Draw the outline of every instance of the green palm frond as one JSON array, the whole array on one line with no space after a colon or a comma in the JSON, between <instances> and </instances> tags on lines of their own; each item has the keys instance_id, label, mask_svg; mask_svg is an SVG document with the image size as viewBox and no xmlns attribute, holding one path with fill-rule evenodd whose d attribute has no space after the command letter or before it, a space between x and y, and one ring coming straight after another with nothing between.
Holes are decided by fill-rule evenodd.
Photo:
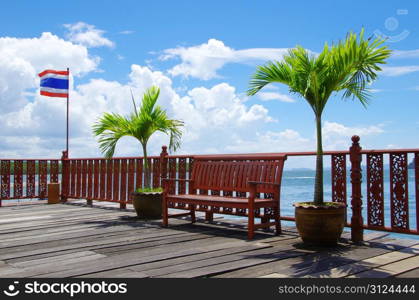
<instances>
[{"instance_id":1,"label":"green palm frond","mask_svg":"<svg viewBox=\"0 0 419 300\"><path fill-rule=\"evenodd\" d=\"M152 135L158 131L168 134L170 139L169 150L176 151L179 147L181 142L183 122L179 120L175 120L169 119L166 112L158 105L156 105L160 92L158 87L152 86L144 92L141 104L138 109L132 96L135 111L126 117L116 114L105 113L93 126L93 134L98 137L99 146L101 151L108 158L112 157L115 151L116 145L120 138L126 136L130 136L135 138L140 142L144 149L146 149L147 143ZM145 152L143 156L148 156Z\"/></svg>"},{"instance_id":2,"label":"green palm frond","mask_svg":"<svg viewBox=\"0 0 419 300\"><path fill-rule=\"evenodd\" d=\"M106 158L111 158L115 151L116 145L120 138L124 137L122 136L132 135L130 121L126 118L120 115L116 114L105 113L93 126L93 131L94 135L98 136L99 148Z\"/></svg>"},{"instance_id":3,"label":"green palm frond","mask_svg":"<svg viewBox=\"0 0 419 300\"><path fill-rule=\"evenodd\" d=\"M292 93L297 93L308 102L316 114L321 114L328 100L333 93L343 91L343 98L350 98L359 100L361 104L366 105L370 97L368 90L368 85L377 78L377 73L381 70L380 65L385 63L391 52L387 47L382 45L385 41L380 38L365 38L363 29L359 35L350 32L345 40L331 46L325 45L321 53L316 56L312 55L305 49L299 46L289 50L288 54L283 57L282 61L269 62L263 66L259 66L250 81L248 95L254 95L269 83L281 83L287 85Z\"/></svg>"}]
</instances>

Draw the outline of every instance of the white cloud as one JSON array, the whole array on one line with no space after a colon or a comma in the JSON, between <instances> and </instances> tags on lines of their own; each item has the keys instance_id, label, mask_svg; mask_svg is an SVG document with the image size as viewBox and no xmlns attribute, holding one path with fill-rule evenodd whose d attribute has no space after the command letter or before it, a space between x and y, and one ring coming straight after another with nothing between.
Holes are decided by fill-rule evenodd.
<instances>
[{"instance_id":1,"label":"white cloud","mask_svg":"<svg viewBox=\"0 0 419 300\"><path fill-rule=\"evenodd\" d=\"M274 121L269 115L268 109L260 105L253 105L249 107L244 104L244 100L239 97L236 93L235 88L226 83L221 83L210 88L200 87L194 88L188 92L186 96L182 97L175 97L172 102L172 106L175 116L185 122L184 146L182 148L182 153L198 153L221 152L226 151L225 147L237 136L249 136L249 132L255 132L256 128L261 128L266 123Z\"/></svg>"},{"instance_id":2,"label":"white cloud","mask_svg":"<svg viewBox=\"0 0 419 300\"><path fill-rule=\"evenodd\" d=\"M83 22L79 22L72 24L65 24L64 26L68 29L67 38L72 42L77 43L83 45L87 47L114 47L114 43L108 39L103 36L105 31L98 29L93 25L88 24Z\"/></svg>"},{"instance_id":3,"label":"white cloud","mask_svg":"<svg viewBox=\"0 0 419 300\"><path fill-rule=\"evenodd\" d=\"M334 122L325 121L323 125L322 130L323 140L325 145L325 149L334 150L348 149L351 143L351 137L356 134L362 138L370 136L374 136L380 134L384 132L383 126L382 124L365 126L366 127L352 127L346 126L342 124Z\"/></svg>"},{"instance_id":4,"label":"white cloud","mask_svg":"<svg viewBox=\"0 0 419 300\"><path fill-rule=\"evenodd\" d=\"M188 47L180 47L164 50L164 54L160 56L160 60L167 60L177 58L181 59L181 63L176 65L168 71L173 76L195 77L205 80L220 77L217 73L226 63L250 63L263 62L269 60L280 60L283 55L287 53L288 48L256 48L236 50L225 45L222 41L215 39L209 39L208 42L200 45Z\"/></svg>"},{"instance_id":5,"label":"white cloud","mask_svg":"<svg viewBox=\"0 0 419 300\"><path fill-rule=\"evenodd\" d=\"M119 34L125 35L129 35L135 33L135 31L131 30L123 30L125 31L120 31Z\"/></svg>"},{"instance_id":6,"label":"white cloud","mask_svg":"<svg viewBox=\"0 0 419 300\"><path fill-rule=\"evenodd\" d=\"M379 93L385 91L382 89L370 89L368 90L372 93Z\"/></svg>"},{"instance_id":7,"label":"white cloud","mask_svg":"<svg viewBox=\"0 0 419 300\"><path fill-rule=\"evenodd\" d=\"M382 125L373 125L366 127L348 127L342 124L334 122L325 121L323 128L323 134L325 138L329 138L335 136L351 137L353 135L369 135L383 133Z\"/></svg>"},{"instance_id":8,"label":"white cloud","mask_svg":"<svg viewBox=\"0 0 419 300\"><path fill-rule=\"evenodd\" d=\"M399 76L419 71L419 65L412 65L408 66L390 66L382 67L382 70L381 75L394 77L395 76Z\"/></svg>"},{"instance_id":9,"label":"white cloud","mask_svg":"<svg viewBox=\"0 0 419 300\"><path fill-rule=\"evenodd\" d=\"M280 92L260 92L257 94L260 100L261 99L262 101L266 101L277 100L283 102L287 102L291 103L296 101L291 97L289 95L278 93Z\"/></svg>"},{"instance_id":10,"label":"white cloud","mask_svg":"<svg viewBox=\"0 0 419 300\"><path fill-rule=\"evenodd\" d=\"M40 37L34 38L18 38L4 37L0 38L0 108L3 113L19 110L25 105L29 89L37 88L39 85L39 79L37 74L45 69L59 69L64 70L69 66L72 76L81 76L85 74L96 70L100 60L98 57L92 57L88 52L86 47L66 41L50 33L43 33Z\"/></svg>"},{"instance_id":11,"label":"white cloud","mask_svg":"<svg viewBox=\"0 0 419 300\"><path fill-rule=\"evenodd\" d=\"M416 49L412 50L394 50L392 53L391 58L419 58L419 49Z\"/></svg>"},{"instance_id":12,"label":"white cloud","mask_svg":"<svg viewBox=\"0 0 419 300\"><path fill-rule=\"evenodd\" d=\"M279 87L273 84L268 84L270 85L267 85L263 88L264 90L277 91L279 90Z\"/></svg>"},{"instance_id":13,"label":"white cloud","mask_svg":"<svg viewBox=\"0 0 419 300\"><path fill-rule=\"evenodd\" d=\"M87 83L76 86L71 92L70 115L70 153L72 157L100 156L97 143L91 132L92 125L103 112L113 112L126 115L132 111L130 89L132 89L135 97L138 102L145 89L152 85L160 86L161 92L158 103L167 110L170 117L185 121L182 153L197 153L217 151L225 151L225 146L231 142L234 136L247 136L251 130L260 128L267 122L274 121L269 115L268 110L261 105L248 106L236 93L235 88L224 82L211 88L198 87L190 90L185 97L180 97L173 88L171 79L160 72L138 65L132 65L128 83L124 84L116 81L108 81L100 78L91 80ZM20 108L8 113L4 114L0 122L5 143L0 148L0 156L8 155L22 157L33 156L37 157L49 155L56 157L65 146L65 101L42 97L36 94L32 102L25 99L26 104ZM118 144L116 155L140 155L141 151L138 142L131 138L125 138ZM149 146L149 152L155 154L159 153L161 145L168 143L168 138L163 134L158 134L151 139ZM33 147L21 147L13 148L13 144L18 142L23 143L30 137L38 137L32 143Z\"/></svg>"},{"instance_id":14,"label":"white cloud","mask_svg":"<svg viewBox=\"0 0 419 300\"><path fill-rule=\"evenodd\" d=\"M299 132L291 129L287 129L278 132L268 131L265 133L256 132L253 137L237 137L232 144L227 146L226 149L230 152L250 152L248 153L257 152L281 152L304 151L309 151L313 149L313 141L309 139L302 137Z\"/></svg>"}]
</instances>

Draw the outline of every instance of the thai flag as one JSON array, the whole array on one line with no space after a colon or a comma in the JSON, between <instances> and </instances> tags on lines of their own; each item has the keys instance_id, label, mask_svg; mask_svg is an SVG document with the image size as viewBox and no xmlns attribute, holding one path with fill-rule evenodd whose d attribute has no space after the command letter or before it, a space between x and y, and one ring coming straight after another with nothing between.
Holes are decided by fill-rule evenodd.
<instances>
[{"instance_id":1,"label":"thai flag","mask_svg":"<svg viewBox=\"0 0 419 300\"><path fill-rule=\"evenodd\" d=\"M69 83L69 71L45 70L37 75L41 78L40 85L40 94L45 96L54 97L68 97Z\"/></svg>"}]
</instances>

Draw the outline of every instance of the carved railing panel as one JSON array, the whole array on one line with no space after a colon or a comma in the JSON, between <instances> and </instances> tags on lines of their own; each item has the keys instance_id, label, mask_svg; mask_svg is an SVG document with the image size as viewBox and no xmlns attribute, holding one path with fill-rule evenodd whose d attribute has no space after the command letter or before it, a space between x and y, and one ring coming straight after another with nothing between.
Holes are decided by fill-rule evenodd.
<instances>
[{"instance_id":1,"label":"carved railing panel","mask_svg":"<svg viewBox=\"0 0 419 300\"><path fill-rule=\"evenodd\" d=\"M26 161L26 197L34 197L35 195L35 161L32 160L28 161L30 160Z\"/></svg>"},{"instance_id":2,"label":"carved railing panel","mask_svg":"<svg viewBox=\"0 0 419 300\"><path fill-rule=\"evenodd\" d=\"M1 178L1 192L0 199L9 199L10 197L10 161L6 161L2 160L1 163L1 170L0 168L1 174L0 172Z\"/></svg>"},{"instance_id":3,"label":"carved railing panel","mask_svg":"<svg viewBox=\"0 0 419 300\"><path fill-rule=\"evenodd\" d=\"M383 154L367 154L367 199L368 221L368 225L379 226L384 226L384 185L383 162Z\"/></svg>"},{"instance_id":4,"label":"carved railing panel","mask_svg":"<svg viewBox=\"0 0 419 300\"><path fill-rule=\"evenodd\" d=\"M14 163L14 187L13 185L14 193L14 197L17 198L21 198L23 195L23 161L21 160L15 160Z\"/></svg>"},{"instance_id":5,"label":"carved railing panel","mask_svg":"<svg viewBox=\"0 0 419 300\"><path fill-rule=\"evenodd\" d=\"M409 229L408 195L408 177L407 168L408 164L407 157L407 153L390 153L390 186L391 208L391 224L392 228L401 229Z\"/></svg>"},{"instance_id":6,"label":"carved railing panel","mask_svg":"<svg viewBox=\"0 0 419 300\"><path fill-rule=\"evenodd\" d=\"M182 179L186 179L186 158L179 158L178 163L178 170L179 178ZM179 194L184 194L186 190L186 184L184 181L180 181L178 187L179 185Z\"/></svg>"},{"instance_id":7,"label":"carved railing panel","mask_svg":"<svg viewBox=\"0 0 419 300\"><path fill-rule=\"evenodd\" d=\"M337 154L335 155L331 155L332 176L331 180L332 184L332 202L338 202L347 203L347 188L346 183L347 185L346 164L346 154Z\"/></svg>"},{"instance_id":8,"label":"carved railing panel","mask_svg":"<svg viewBox=\"0 0 419 300\"><path fill-rule=\"evenodd\" d=\"M46 198L47 194L47 185L48 181L47 178L48 170L48 166L47 161L39 161L38 168L38 194L40 198Z\"/></svg>"},{"instance_id":9,"label":"carved railing panel","mask_svg":"<svg viewBox=\"0 0 419 300\"><path fill-rule=\"evenodd\" d=\"M50 182L53 183L58 183L59 171L59 161L57 160L51 160L50 163Z\"/></svg>"}]
</instances>

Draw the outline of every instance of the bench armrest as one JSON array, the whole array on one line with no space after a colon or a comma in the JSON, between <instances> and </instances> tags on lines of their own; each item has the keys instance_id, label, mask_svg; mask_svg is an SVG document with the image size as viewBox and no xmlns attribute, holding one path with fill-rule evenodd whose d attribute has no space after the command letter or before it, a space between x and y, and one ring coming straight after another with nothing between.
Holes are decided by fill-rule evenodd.
<instances>
[{"instance_id":1,"label":"bench armrest","mask_svg":"<svg viewBox=\"0 0 419 300\"><path fill-rule=\"evenodd\" d=\"M280 186L280 184L276 183L268 182L252 181L248 181L248 184L253 185L263 184L267 185Z\"/></svg>"},{"instance_id":2,"label":"bench armrest","mask_svg":"<svg viewBox=\"0 0 419 300\"><path fill-rule=\"evenodd\" d=\"M184 179L168 178L162 178L162 181L180 181L191 182L194 180L190 179Z\"/></svg>"}]
</instances>

